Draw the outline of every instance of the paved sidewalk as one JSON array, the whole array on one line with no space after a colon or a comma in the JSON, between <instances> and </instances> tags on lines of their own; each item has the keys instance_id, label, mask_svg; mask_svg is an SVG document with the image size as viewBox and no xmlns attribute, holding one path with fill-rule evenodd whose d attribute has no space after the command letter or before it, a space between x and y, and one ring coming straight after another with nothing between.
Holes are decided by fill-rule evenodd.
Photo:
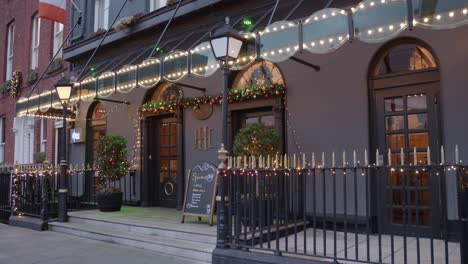
<instances>
[{"instance_id":1,"label":"paved sidewalk","mask_svg":"<svg viewBox=\"0 0 468 264\"><path fill-rule=\"evenodd\" d=\"M86 264L90 263L111 264L139 264L150 263L155 264L159 263L168 264L188 264L193 262L191 260L139 249L98 241L48 231L42 232L34 231L0 224L0 264L68 264Z\"/></svg>"}]
</instances>

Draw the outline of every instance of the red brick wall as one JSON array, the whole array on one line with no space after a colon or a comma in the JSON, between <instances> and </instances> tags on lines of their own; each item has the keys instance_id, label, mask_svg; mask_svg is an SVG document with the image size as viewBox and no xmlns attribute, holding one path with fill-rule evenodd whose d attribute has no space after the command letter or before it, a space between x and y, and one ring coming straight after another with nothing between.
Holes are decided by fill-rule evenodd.
<instances>
[{"instance_id":1,"label":"red brick wall","mask_svg":"<svg viewBox=\"0 0 468 264\"><path fill-rule=\"evenodd\" d=\"M22 72L24 81L21 96L27 96L31 89L32 85L30 86L25 82L30 68L31 59L32 18L37 12L38 4L38 0L2 0L0 11L0 83L5 82L5 77L7 38L8 25L14 20L15 26L14 46L13 71L18 70ZM7 94L4 95L0 94L0 117L6 116L6 133L5 156L5 164L14 164L14 135L12 130L13 126L13 119L15 115L15 103L18 98L14 98ZM41 19L40 44L39 51L38 74L42 74L53 55L53 22L48 20ZM39 83L34 92L39 94L43 91L53 88L53 84L61 77L61 73L67 71L67 64L63 63L62 69L50 74L46 74L44 79ZM52 162L55 160L55 137L54 120L48 120L46 155L47 159ZM38 118L35 123L35 135L34 152L39 152L40 148L40 121ZM68 25L65 25L64 32L64 38L68 30Z\"/></svg>"}]
</instances>

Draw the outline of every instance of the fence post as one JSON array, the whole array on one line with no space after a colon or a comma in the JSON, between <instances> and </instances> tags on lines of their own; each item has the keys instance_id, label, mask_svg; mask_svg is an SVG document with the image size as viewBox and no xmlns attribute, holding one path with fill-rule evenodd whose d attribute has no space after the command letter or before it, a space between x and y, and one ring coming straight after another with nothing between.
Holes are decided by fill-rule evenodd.
<instances>
[{"instance_id":1,"label":"fence post","mask_svg":"<svg viewBox=\"0 0 468 264\"><path fill-rule=\"evenodd\" d=\"M464 171L462 167L458 167L458 190L459 212L460 234L460 241L461 263L464 264L468 264L468 174Z\"/></svg>"},{"instance_id":2,"label":"fence post","mask_svg":"<svg viewBox=\"0 0 468 264\"><path fill-rule=\"evenodd\" d=\"M45 179L46 175L43 175L41 178L41 192L42 194L40 218L43 221L47 221L48 219L48 208L47 194L46 181Z\"/></svg>"},{"instance_id":3,"label":"fence post","mask_svg":"<svg viewBox=\"0 0 468 264\"><path fill-rule=\"evenodd\" d=\"M225 163L227 156L228 152L224 148L224 144L221 144L221 148L218 152L218 158L220 162L218 168L218 181L219 179L218 188L218 193L216 197L217 205L217 248L226 248L228 228L226 222L227 219L226 214L225 204L224 183L224 177L223 170L227 168Z\"/></svg>"}]
</instances>

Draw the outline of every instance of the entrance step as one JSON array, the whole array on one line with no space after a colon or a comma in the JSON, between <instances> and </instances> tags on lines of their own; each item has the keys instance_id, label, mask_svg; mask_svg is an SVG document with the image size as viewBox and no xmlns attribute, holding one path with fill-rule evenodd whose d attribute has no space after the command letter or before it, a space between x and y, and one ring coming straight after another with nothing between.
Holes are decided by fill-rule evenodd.
<instances>
[{"instance_id":1,"label":"entrance step","mask_svg":"<svg viewBox=\"0 0 468 264\"><path fill-rule=\"evenodd\" d=\"M212 244L216 244L216 233L214 232L204 230L200 227L207 227L203 225L198 228L192 226L184 225L178 222L174 223L163 222L155 220L154 222L137 220L136 219L120 218L115 220L99 219L89 217L75 216L70 215L69 220L70 223L82 224L88 226L93 226L99 228L107 228L109 229L136 233L149 235L158 236L191 241Z\"/></svg>"},{"instance_id":2,"label":"entrance step","mask_svg":"<svg viewBox=\"0 0 468 264\"><path fill-rule=\"evenodd\" d=\"M72 235L96 240L124 245L137 248L155 251L161 253L189 259L194 263L201 264L211 263L212 259L212 253L216 245L210 242L196 241L202 237L196 235L194 236L185 232L180 232L180 234L176 234L177 231L170 230L166 232L155 228L131 226L124 227L126 224L114 223L108 223L96 220L92 220L78 219L74 217L70 217L71 222L65 223L53 222L49 223L49 230ZM142 232L149 232L152 234L147 234Z\"/></svg>"}]
</instances>

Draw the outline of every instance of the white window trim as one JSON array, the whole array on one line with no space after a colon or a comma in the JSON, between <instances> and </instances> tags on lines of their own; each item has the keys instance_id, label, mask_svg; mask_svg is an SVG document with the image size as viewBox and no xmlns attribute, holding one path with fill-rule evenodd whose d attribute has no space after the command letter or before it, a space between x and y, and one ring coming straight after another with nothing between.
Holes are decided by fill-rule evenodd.
<instances>
[{"instance_id":1,"label":"white window trim","mask_svg":"<svg viewBox=\"0 0 468 264\"><path fill-rule=\"evenodd\" d=\"M43 118L40 122L40 152L44 152L46 151L47 137L47 131L44 131L44 126L48 124L46 124L47 120Z\"/></svg>"},{"instance_id":2,"label":"white window trim","mask_svg":"<svg viewBox=\"0 0 468 264\"><path fill-rule=\"evenodd\" d=\"M55 150L54 154L55 158L55 165L59 165L58 148L59 134L59 128L62 128L63 126L63 122L61 121L57 121L54 123L55 133Z\"/></svg>"},{"instance_id":3,"label":"white window trim","mask_svg":"<svg viewBox=\"0 0 468 264\"><path fill-rule=\"evenodd\" d=\"M12 77L13 71L13 67L14 45L15 25L13 22L8 28L8 36L7 48L6 57L7 57L5 77L6 80L10 80Z\"/></svg>"},{"instance_id":4,"label":"white window trim","mask_svg":"<svg viewBox=\"0 0 468 264\"><path fill-rule=\"evenodd\" d=\"M64 27L63 24L56 22L54 22L53 42L53 54L55 55L59 49L63 42L63 31ZM61 49L58 55L58 59L62 57L62 49Z\"/></svg>"},{"instance_id":5,"label":"white window trim","mask_svg":"<svg viewBox=\"0 0 468 264\"><path fill-rule=\"evenodd\" d=\"M4 157L5 151L5 141L3 141L4 136L3 133L3 132L7 130L2 128L6 125L5 124L6 118L4 117L0 117L0 164L3 164L5 156Z\"/></svg>"},{"instance_id":6,"label":"white window trim","mask_svg":"<svg viewBox=\"0 0 468 264\"><path fill-rule=\"evenodd\" d=\"M38 66L39 56L40 36L40 32L41 26L40 28L41 21L37 14L33 17L33 19L32 38L31 39L31 69L36 69Z\"/></svg>"},{"instance_id":7,"label":"white window trim","mask_svg":"<svg viewBox=\"0 0 468 264\"><path fill-rule=\"evenodd\" d=\"M110 0L95 0L94 19L94 29L96 32L99 28L108 29L109 16Z\"/></svg>"},{"instance_id":8,"label":"white window trim","mask_svg":"<svg viewBox=\"0 0 468 264\"><path fill-rule=\"evenodd\" d=\"M160 9L166 6L167 2L167 0L150 0L150 12Z\"/></svg>"}]
</instances>

